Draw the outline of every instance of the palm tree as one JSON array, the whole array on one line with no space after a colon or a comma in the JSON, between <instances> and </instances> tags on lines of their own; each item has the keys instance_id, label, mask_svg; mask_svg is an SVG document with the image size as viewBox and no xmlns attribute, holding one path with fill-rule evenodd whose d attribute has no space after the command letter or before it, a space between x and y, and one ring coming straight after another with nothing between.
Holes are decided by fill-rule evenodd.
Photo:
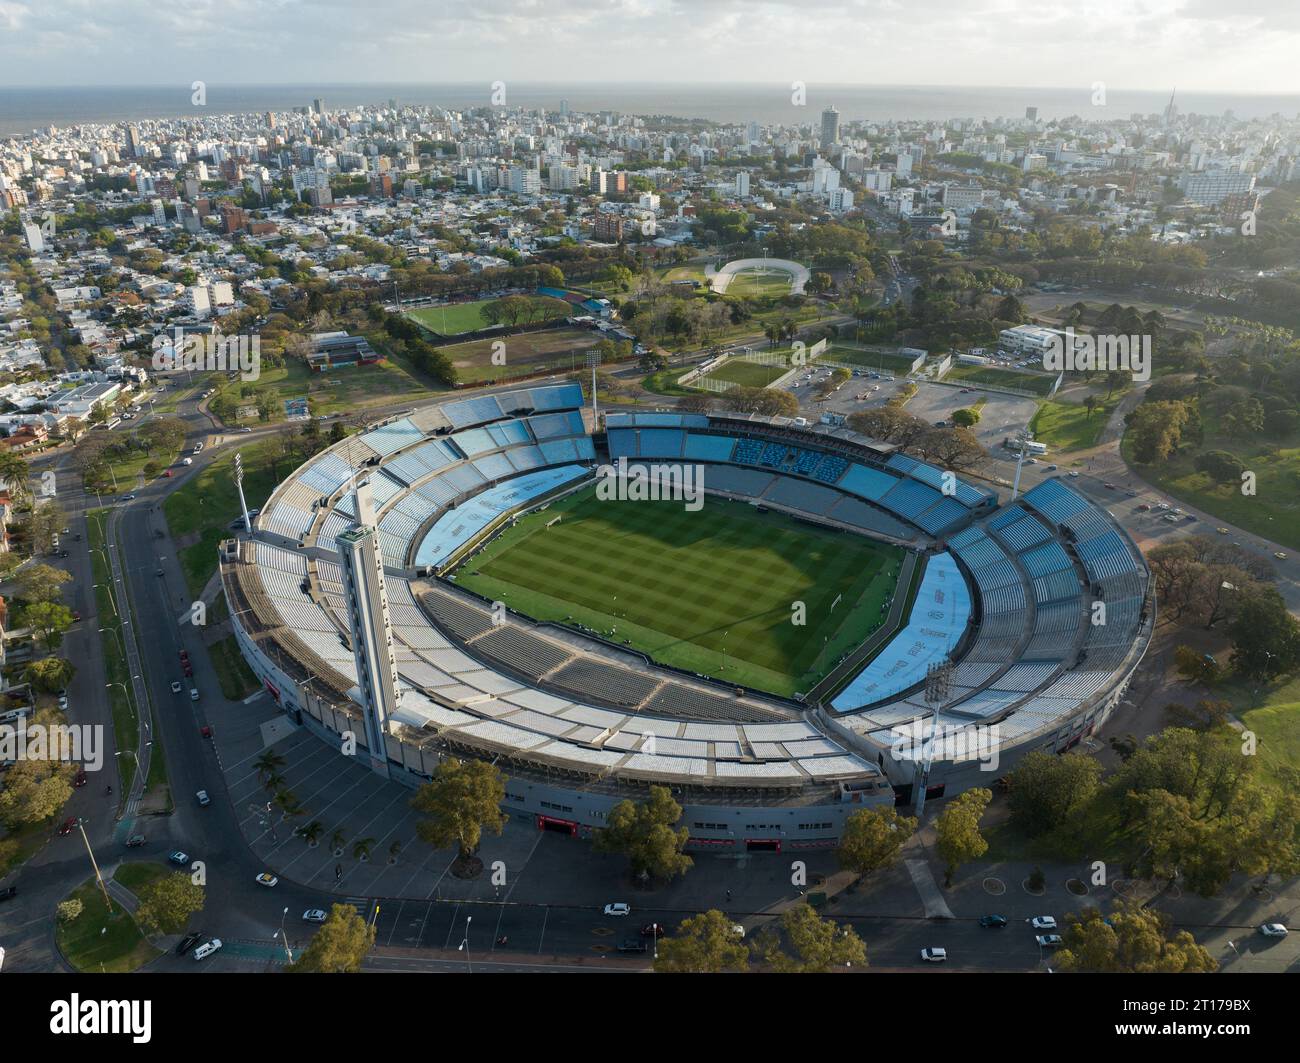
<instances>
[{"instance_id":1,"label":"palm tree","mask_svg":"<svg viewBox=\"0 0 1300 1063\"><path fill-rule=\"evenodd\" d=\"M262 783L265 789L270 793L274 793L280 789L285 781L283 776L272 770L262 777Z\"/></svg>"},{"instance_id":2,"label":"palm tree","mask_svg":"<svg viewBox=\"0 0 1300 1063\"><path fill-rule=\"evenodd\" d=\"M332 833L330 839L330 847L336 855L342 855L345 843L345 837L343 833L340 829L336 828Z\"/></svg>"},{"instance_id":3,"label":"palm tree","mask_svg":"<svg viewBox=\"0 0 1300 1063\"><path fill-rule=\"evenodd\" d=\"M353 847L353 858L360 862L367 862L372 848L375 843L375 838L367 837L356 842Z\"/></svg>"},{"instance_id":4,"label":"palm tree","mask_svg":"<svg viewBox=\"0 0 1300 1063\"><path fill-rule=\"evenodd\" d=\"M389 848L389 864L395 864L401 851L402 847L400 840L395 840Z\"/></svg>"},{"instance_id":5,"label":"palm tree","mask_svg":"<svg viewBox=\"0 0 1300 1063\"><path fill-rule=\"evenodd\" d=\"M263 779L267 776L274 773L286 764L285 757L269 749L263 752L254 762L254 766L257 770L259 779Z\"/></svg>"},{"instance_id":6,"label":"palm tree","mask_svg":"<svg viewBox=\"0 0 1300 1063\"><path fill-rule=\"evenodd\" d=\"M319 844L319 839L324 829L322 824L318 821L314 821L298 829L299 835L306 841L310 848L316 848Z\"/></svg>"}]
</instances>

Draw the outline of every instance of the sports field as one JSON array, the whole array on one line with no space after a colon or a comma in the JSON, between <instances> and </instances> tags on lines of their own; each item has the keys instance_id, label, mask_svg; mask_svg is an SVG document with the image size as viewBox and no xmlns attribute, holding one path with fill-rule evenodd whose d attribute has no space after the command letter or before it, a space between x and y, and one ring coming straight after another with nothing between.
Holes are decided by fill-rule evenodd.
<instances>
[{"instance_id":1,"label":"sports field","mask_svg":"<svg viewBox=\"0 0 1300 1063\"><path fill-rule=\"evenodd\" d=\"M438 349L451 360L456 368L459 382L470 384L505 381L548 370L569 372L582 369L586 364L586 351L601 341L602 334L592 330L562 326L543 330L506 335L494 339L484 338L443 346ZM493 363L494 353L501 364Z\"/></svg>"},{"instance_id":2,"label":"sports field","mask_svg":"<svg viewBox=\"0 0 1300 1063\"><path fill-rule=\"evenodd\" d=\"M883 607L894 590L904 550L848 534L824 531L773 512L760 513L747 503L707 500L701 510L689 512L681 502L601 501L592 486L519 521L454 574L459 585L534 618L580 626L644 652L661 663L786 696L810 690L842 654L863 641L879 625ZM803 602L803 626L792 622L797 602Z\"/></svg>"},{"instance_id":3,"label":"sports field","mask_svg":"<svg viewBox=\"0 0 1300 1063\"><path fill-rule=\"evenodd\" d=\"M495 300L489 299L426 308L408 311L407 315L425 328L440 335L451 336L486 328L489 324L481 317L480 308Z\"/></svg>"},{"instance_id":4,"label":"sports field","mask_svg":"<svg viewBox=\"0 0 1300 1063\"><path fill-rule=\"evenodd\" d=\"M948 382L958 381L968 384L980 384L1019 390L1046 397L1050 391L1055 379L1055 374L1002 369L1003 368L975 365L954 365L942 378Z\"/></svg>"},{"instance_id":5,"label":"sports field","mask_svg":"<svg viewBox=\"0 0 1300 1063\"><path fill-rule=\"evenodd\" d=\"M731 359L718 369L708 375L712 379L748 387L765 387L787 372L790 368L785 365L766 365L739 359Z\"/></svg>"},{"instance_id":6,"label":"sports field","mask_svg":"<svg viewBox=\"0 0 1300 1063\"><path fill-rule=\"evenodd\" d=\"M726 294L730 296L747 297L756 297L788 294L791 288L792 276L787 272L773 269L766 273L756 269L738 271L729 284Z\"/></svg>"},{"instance_id":7,"label":"sports field","mask_svg":"<svg viewBox=\"0 0 1300 1063\"><path fill-rule=\"evenodd\" d=\"M819 361L834 362L870 370L892 372L896 374L905 374L909 372L914 359L887 350L866 348L842 344L831 345L820 357Z\"/></svg>"}]
</instances>

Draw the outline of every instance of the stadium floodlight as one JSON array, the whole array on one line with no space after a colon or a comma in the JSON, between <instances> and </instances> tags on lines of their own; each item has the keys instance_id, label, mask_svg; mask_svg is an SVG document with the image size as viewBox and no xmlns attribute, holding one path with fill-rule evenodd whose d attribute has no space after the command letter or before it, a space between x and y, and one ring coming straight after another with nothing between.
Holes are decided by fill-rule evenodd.
<instances>
[{"instance_id":1,"label":"stadium floodlight","mask_svg":"<svg viewBox=\"0 0 1300 1063\"><path fill-rule=\"evenodd\" d=\"M1022 470L1028 443L1032 437L1027 424L1016 433L1016 438L1018 454L1011 501L1014 502L1018 496Z\"/></svg>"},{"instance_id":2,"label":"stadium floodlight","mask_svg":"<svg viewBox=\"0 0 1300 1063\"><path fill-rule=\"evenodd\" d=\"M940 709L948 701L951 685L952 661L946 656L942 661L927 668L924 692L924 699L931 709L930 735L928 740L923 740L919 754L914 762L915 813L918 820L923 816L928 778L933 758L934 744L939 725Z\"/></svg>"},{"instance_id":3,"label":"stadium floodlight","mask_svg":"<svg viewBox=\"0 0 1300 1063\"><path fill-rule=\"evenodd\" d=\"M591 370L591 394L593 418L593 426L598 427L598 416L596 386L596 369L601 363L601 352L593 347L586 352L586 364Z\"/></svg>"}]
</instances>

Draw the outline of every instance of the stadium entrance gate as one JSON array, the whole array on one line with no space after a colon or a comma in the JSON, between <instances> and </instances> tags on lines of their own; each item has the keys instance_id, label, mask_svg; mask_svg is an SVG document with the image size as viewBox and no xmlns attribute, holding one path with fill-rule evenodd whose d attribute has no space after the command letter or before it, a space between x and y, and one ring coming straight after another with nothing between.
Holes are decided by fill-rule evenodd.
<instances>
[{"instance_id":1,"label":"stadium entrance gate","mask_svg":"<svg viewBox=\"0 0 1300 1063\"><path fill-rule=\"evenodd\" d=\"M550 831L564 834L577 837L579 825L576 821L571 821L538 814L537 819L537 827L539 831Z\"/></svg>"},{"instance_id":2,"label":"stadium entrance gate","mask_svg":"<svg viewBox=\"0 0 1300 1063\"><path fill-rule=\"evenodd\" d=\"M781 839L745 839L746 851L751 852L773 852L780 853L782 844Z\"/></svg>"}]
</instances>

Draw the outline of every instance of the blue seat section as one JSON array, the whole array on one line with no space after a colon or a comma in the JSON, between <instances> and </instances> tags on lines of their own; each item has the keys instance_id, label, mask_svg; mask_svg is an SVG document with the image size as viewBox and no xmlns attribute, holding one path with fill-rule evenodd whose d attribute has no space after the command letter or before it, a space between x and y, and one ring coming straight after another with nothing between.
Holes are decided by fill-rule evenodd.
<instances>
[{"instance_id":1,"label":"blue seat section","mask_svg":"<svg viewBox=\"0 0 1300 1063\"><path fill-rule=\"evenodd\" d=\"M1005 508L986 523L988 528L996 531L1006 527L1027 516L1027 510L1019 503L1013 503Z\"/></svg>"},{"instance_id":2,"label":"blue seat section","mask_svg":"<svg viewBox=\"0 0 1300 1063\"><path fill-rule=\"evenodd\" d=\"M499 447L505 447L530 443L532 439L525 424L519 420L511 420L491 425L486 429Z\"/></svg>"},{"instance_id":3,"label":"blue seat section","mask_svg":"<svg viewBox=\"0 0 1300 1063\"><path fill-rule=\"evenodd\" d=\"M586 435L576 438L575 443L578 453L579 458L583 460L595 460L596 456L593 442L590 437Z\"/></svg>"},{"instance_id":4,"label":"blue seat section","mask_svg":"<svg viewBox=\"0 0 1300 1063\"><path fill-rule=\"evenodd\" d=\"M635 430L629 429L614 429L607 432L608 447L611 458L615 460L621 457L637 457L637 434Z\"/></svg>"},{"instance_id":5,"label":"blue seat section","mask_svg":"<svg viewBox=\"0 0 1300 1063\"><path fill-rule=\"evenodd\" d=\"M606 427L681 428L707 428L709 424L709 417L699 414L650 413L610 412L605 417Z\"/></svg>"},{"instance_id":6,"label":"blue seat section","mask_svg":"<svg viewBox=\"0 0 1300 1063\"><path fill-rule=\"evenodd\" d=\"M1059 542L1051 541L1033 549L1021 555L1022 560L1031 578L1036 578L1072 567L1072 562Z\"/></svg>"},{"instance_id":7,"label":"blue seat section","mask_svg":"<svg viewBox=\"0 0 1300 1063\"><path fill-rule=\"evenodd\" d=\"M764 448L759 459L759 464L767 467L778 468L784 461L789 448L785 444L769 443Z\"/></svg>"},{"instance_id":8,"label":"blue seat section","mask_svg":"<svg viewBox=\"0 0 1300 1063\"><path fill-rule=\"evenodd\" d=\"M499 444L494 441L488 430L481 428L476 428L456 433L450 437L459 449L466 455L472 457L498 448Z\"/></svg>"},{"instance_id":9,"label":"blue seat section","mask_svg":"<svg viewBox=\"0 0 1300 1063\"><path fill-rule=\"evenodd\" d=\"M738 464L751 465L757 465L761 456L764 452L766 445L763 440L741 437L738 441L732 460Z\"/></svg>"},{"instance_id":10,"label":"blue seat section","mask_svg":"<svg viewBox=\"0 0 1300 1063\"><path fill-rule=\"evenodd\" d=\"M941 491L944 489L945 477L944 471L935 466L902 454L893 454L886 463L887 466ZM993 492L979 489L958 478L954 477L953 497L964 506L973 508L996 496Z\"/></svg>"},{"instance_id":11,"label":"blue seat section","mask_svg":"<svg viewBox=\"0 0 1300 1063\"><path fill-rule=\"evenodd\" d=\"M795 459L791 470L797 474L810 477L823 459L823 455L819 452L799 448L795 453Z\"/></svg>"},{"instance_id":12,"label":"blue seat section","mask_svg":"<svg viewBox=\"0 0 1300 1063\"><path fill-rule=\"evenodd\" d=\"M545 469L521 475L480 493L439 518L427 532L416 551L415 562L417 566L432 565L437 567L500 516L588 473L583 466L570 465Z\"/></svg>"},{"instance_id":13,"label":"blue seat section","mask_svg":"<svg viewBox=\"0 0 1300 1063\"><path fill-rule=\"evenodd\" d=\"M837 712L846 712L883 700L925 680L927 665L943 659L960 641L971 617L971 599L967 584L952 556L945 552L930 556L907 624L879 655L863 668L830 703Z\"/></svg>"},{"instance_id":14,"label":"blue seat section","mask_svg":"<svg viewBox=\"0 0 1300 1063\"><path fill-rule=\"evenodd\" d=\"M408 419L402 419L361 434L358 439L382 455L388 455L423 438L423 433Z\"/></svg>"},{"instance_id":15,"label":"blue seat section","mask_svg":"<svg viewBox=\"0 0 1300 1063\"><path fill-rule=\"evenodd\" d=\"M1059 480L1055 479L1043 482L1024 495L1024 501L1053 522L1062 523L1091 504Z\"/></svg>"},{"instance_id":16,"label":"blue seat section","mask_svg":"<svg viewBox=\"0 0 1300 1063\"><path fill-rule=\"evenodd\" d=\"M732 453L736 446L736 438L729 436L715 436L691 433L687 436L685 448L685 457L692 460L700 461L727 462L731 460Z\"/></svg>"},{"instance_id":17,"label":"blue seat section","mask_svg":"<svg viewBox=\"0 0 1300 1063\"><path fill-rule=\"evenodd\" d=\"M1052 538L1051 532L1037 519L1028 514L998 530L1000 538L1016 552L1025 551Z\"/></svg>"},{"instance_id":18,"label":"blue seat section","mask_svg":"<svg viewBox=\"0 0 1300 1063\"><path fill-rule=\"evenodd\" d=\"M571 383L540 388L529 389L528 396L532 408L539 411L573 410L580 409L583 405L583 397L581 385Z\"/></svg>"},{"instance_id":19,"label":"blue seat section","mask_svg":"<svg viewBox=\"0 0 1300 1063\"><path fill-rule=\"evenodd\" d=\"M880 500L880 504L895 513L909 519L914 517L930 506L936 503L942 496L939 492L915 480L903 480Z\"/></svg>"},{"instance_id":20,"label":"blue seat section","mask_svg":"<svg viewBox=\"0 0 1300 1063\"><path fill-rule=\"evenodd\" d=\"M570 463L576 461L579 456L575 441L571 439L547 440L539 444L540 449L548 465Z\"/></svg>"},{"instance_id":21,"label":"blue seat section","mask_svg":"<svg viewBox=\"0 0 1300 1063\"><path fill-rule=\"evenodd\" d=\"M823 482L834 483L841 477L849 466L849 460L841 455L825 454L813 470L812 477Z\"/></svg>"},{"instance_id":22,"label":"blue seat section","mask_svg":"<svg viewBox=\"0 0 1300 1063\"><path fill-rule=\"evenodd\" d=\"M889 474L854 462L836 485L843 491L871 501L878 501L889 491L901 482L898 478Z\"/></svg>"},{"instance_id":23,"label":"blue seat section","mask_svg":"<svg viewBox=\"0 0 1300 1063\"><path fill-rule=\"evenodd\" d=\"M969 510L954 497L945 497L937 504L924 511L915 518L917 524L930 534L937 534L958 522L970 518Z\"/></svg>"},{"instance_id":24,"label":"blue seat section","mask_svg":"<svg viewBox=\"0 0 1300 1063\"><path fill-rule=\"evenodd\" d=\"M670 458L681 458L685 434L681 430L644 428L639 430L639 455L643 457Z\"/></svg>"},{"instance_id":25,"label":"blue seat section","mask_svg":"<svg viewBox=\"0 0 1300 1063\"><path fill-rule=\"evenodd\" d=\"M539 415L525 419L535 438L540 441L545 439L581 435L586 433L581 414L575 411L571 412Z\"/></svg>"},{"instance_id":26,"label":"blue seat section","mask_svg":"<svg viewBox=\"0 0 1300 1063\"><path fill-rule=\"evenodd\" d=\"M497 453L487 455L474 460L473 464L487 481L498 480L515 475L516 471L514 467L503 454Z\"/></svg>"},{"instance_id":27,"label":"blue seat section","mask_svg":"<svg viewBox=\"0 0 1300 1063\"><path fill-rule=\"evenodd\" d=\"M454 428L470 427L501 419L506 415L495 395L478 398L445 404L440 408Z\"/></svg>"}]
</instances>

